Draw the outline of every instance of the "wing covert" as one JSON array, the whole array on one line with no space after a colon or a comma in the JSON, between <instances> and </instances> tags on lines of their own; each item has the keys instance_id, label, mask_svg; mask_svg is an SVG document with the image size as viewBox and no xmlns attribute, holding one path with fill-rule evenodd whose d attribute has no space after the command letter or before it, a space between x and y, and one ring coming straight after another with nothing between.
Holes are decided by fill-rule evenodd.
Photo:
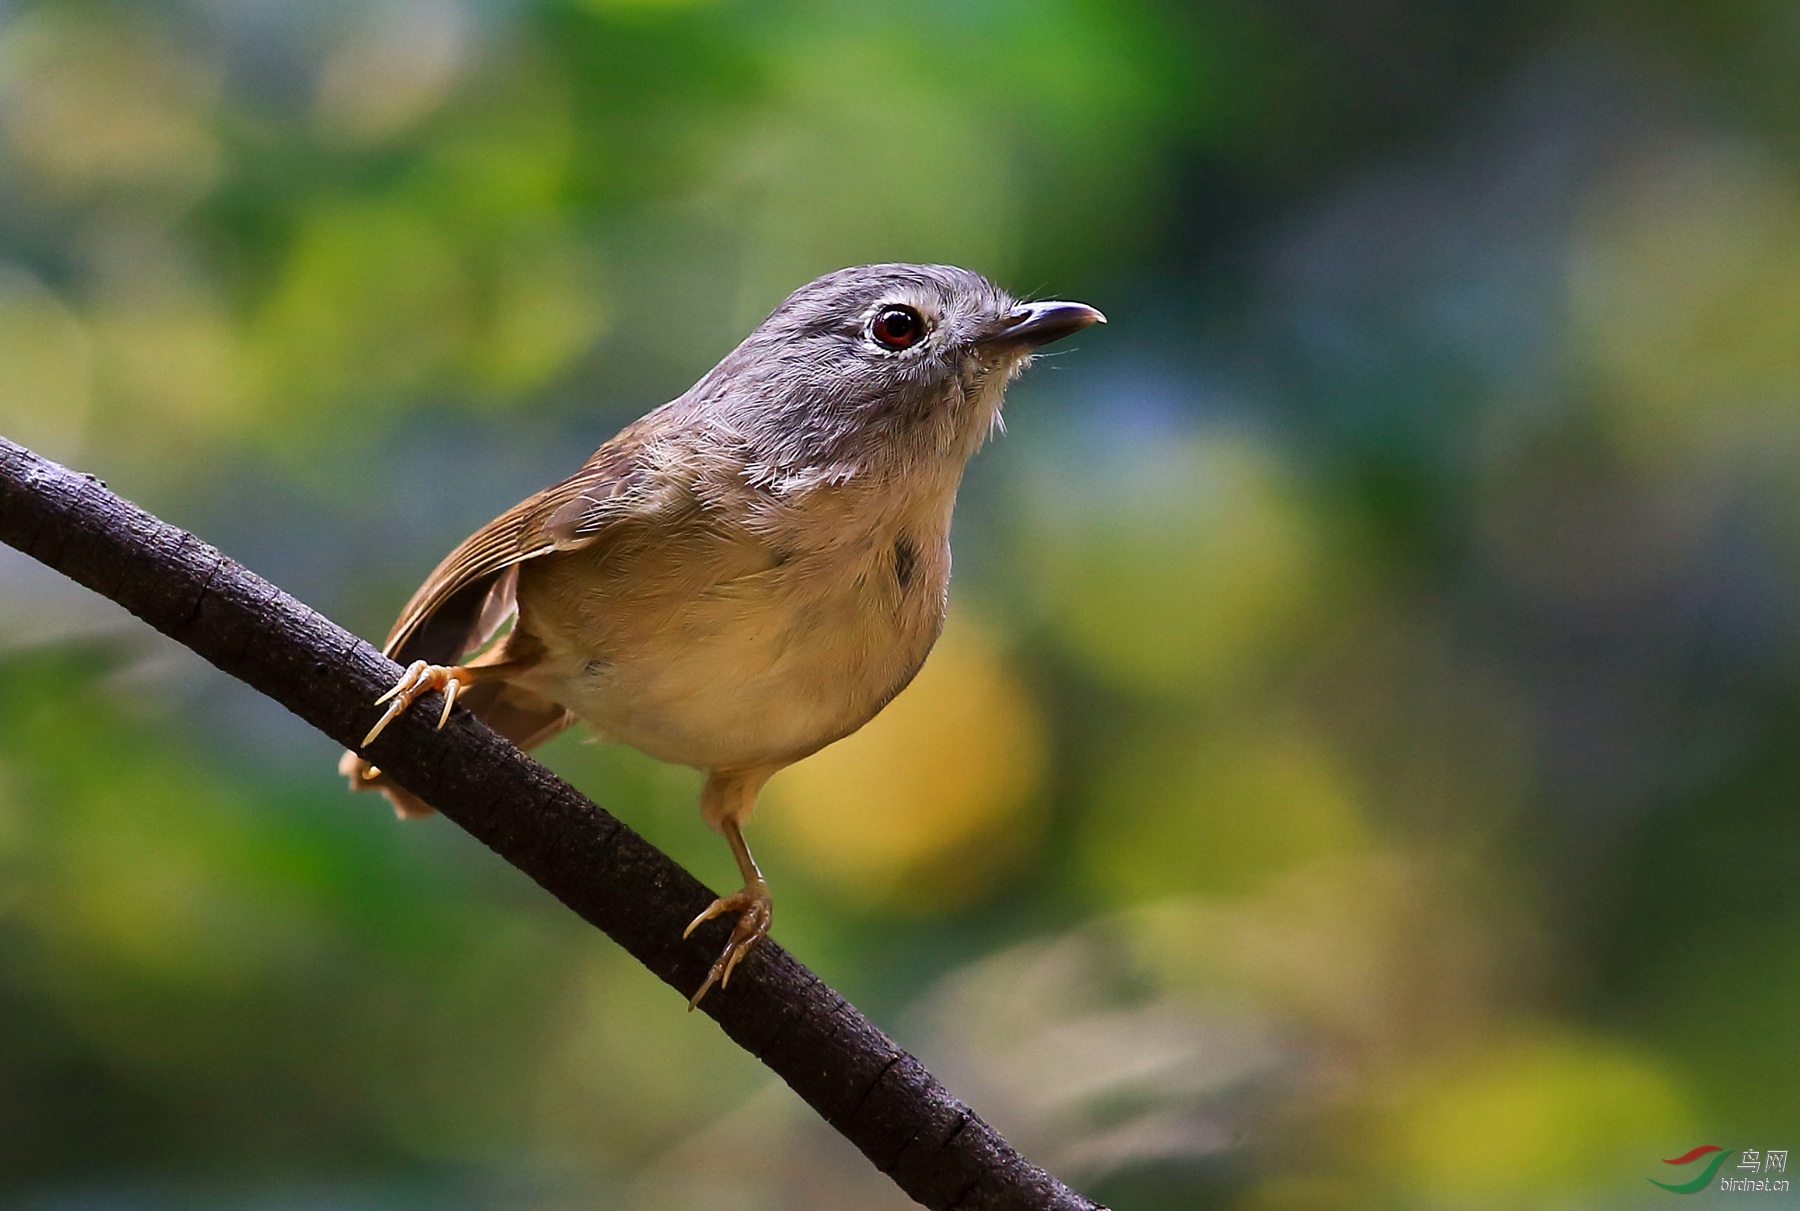
<instances>
[{"instance_id":1,"label":"wing covert","mask_svg":"<svg viewBox=\"0 0 1800 1211\"><path fill-rule=\"evenodd\" d=\"M519 503L466 538L428 576L401 611L384 644L384 653L402 663L418 659L453 665L493 635L511 612L510 596L515 576L501 576L526 561L556 551L577 550L596 541L621 519L642 515L656 504L643 494L645 447L642 420L623 431L595 452L574 474Z\"/></svg>"}]
</instances>

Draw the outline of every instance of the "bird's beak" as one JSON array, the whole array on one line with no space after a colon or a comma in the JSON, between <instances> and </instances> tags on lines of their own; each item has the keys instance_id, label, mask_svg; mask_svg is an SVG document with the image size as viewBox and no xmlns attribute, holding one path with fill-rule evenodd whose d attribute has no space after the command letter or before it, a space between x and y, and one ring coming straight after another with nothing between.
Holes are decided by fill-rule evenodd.
<instances>
[{"instance_id":1,"label":"bird's beak","mask_svg":"<svg viewBox=\"0 0 1800 1211\"><path fill-rule=\"evenodd\" d=\"M1047 301L1021 305L1005 317L1001 326L985 341L997 344L1016 344L1034 348L1059 340L1094 324L1106 322L1104 315L1095 308L1081 303L1061 301Z\"/></svg>"}]
</instances>

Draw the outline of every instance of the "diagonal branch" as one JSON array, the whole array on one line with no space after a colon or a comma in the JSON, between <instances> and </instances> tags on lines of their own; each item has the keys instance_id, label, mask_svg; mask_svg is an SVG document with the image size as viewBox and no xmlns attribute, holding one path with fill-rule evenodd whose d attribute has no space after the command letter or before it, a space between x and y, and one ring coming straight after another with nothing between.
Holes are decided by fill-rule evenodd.
<instances>
[{"instance_id":1,"label":"diagonal branch","mask_svg":"<svg viewBox=\"0 0 1800 1211\"><path fill-rule=\"evenodd\" d=\"M0 539L113 600L225 671L271 697L339 743L353 747L370 722L370 702L393 684L400 670L369 645L204 543L108 491L98 479L71 471L0 437ZM849 1003L777 945L765 943L737 974L727 995L712 994L701 1005L735 1042L763 1062L912 1198L931 1208L965 1211L1102 1211L1028 1161ZM441 734L433 730L435 707L402 713L366 755L608 936L683 995L698 986L729 926L718 921L683 943L680 930L714 894L622 823L462 711Z\"/></svg>"}]
</instances>

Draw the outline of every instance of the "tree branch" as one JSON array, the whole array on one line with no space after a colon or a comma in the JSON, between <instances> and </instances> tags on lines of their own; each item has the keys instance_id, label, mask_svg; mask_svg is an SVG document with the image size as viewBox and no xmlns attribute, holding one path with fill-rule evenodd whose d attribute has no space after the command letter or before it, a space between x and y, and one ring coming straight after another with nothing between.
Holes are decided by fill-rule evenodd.
<instances>
[{"instance_id":1,"label":"tree branch","mask_svg":"<svg viewBox=\"0 0 1800 1211\"><path fill-rule=\"evenodd\" d=\"M96 477L78 474L0 437L0 539L112 600L225 671L269 696L340 744L353 748L372 720L374 698L394 684L400 670L375 649L214 549L107 490ZM927 1207L963 1211L1101 1211L1026 1159L858 1011L780 947L766 941L736 973L729 991L711 993L700 1005L736 1043L763 1062L911 1197ZM598 928L684 996L697 987L730 926L718 920L684 943L680 931L714 894L626 826L461 710L441 733L433 729L438 707L427 704L399 716L366 754L388 773Z\"/></svg>"}]
</instances>

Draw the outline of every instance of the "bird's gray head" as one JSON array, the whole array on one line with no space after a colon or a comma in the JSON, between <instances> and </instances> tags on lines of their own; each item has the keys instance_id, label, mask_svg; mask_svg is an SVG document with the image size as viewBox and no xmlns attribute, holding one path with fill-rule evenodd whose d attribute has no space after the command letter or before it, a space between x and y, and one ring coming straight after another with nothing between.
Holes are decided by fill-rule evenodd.
<instances>
[{"instance_id":1,"label":"bird's gray head","mask_svg":"<svg viewBox=\"0 0 1800 1211\"><path fill-rule=\"evenodd\" d=\"M1105 319L1085 304L1062 302L1022 303L974 272L945 265L877 264L844 269L823 276L794 292L689 393L689 402L743 437L756 463L778 478L802 472L805 478L849 476L880 467L915 468L930 460L961 465L994 423L1005 385L1027 364L1034 349Z\"/></svg>"}]
</instances>

